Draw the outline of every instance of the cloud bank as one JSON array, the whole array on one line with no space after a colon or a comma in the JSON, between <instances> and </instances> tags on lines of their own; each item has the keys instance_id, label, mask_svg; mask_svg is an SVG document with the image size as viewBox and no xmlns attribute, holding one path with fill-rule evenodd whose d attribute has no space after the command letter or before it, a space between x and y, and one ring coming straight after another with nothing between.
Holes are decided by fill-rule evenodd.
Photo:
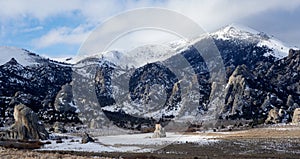
<instances>
[{"instance_id":1,"label":"cloud bank","mask_svg":"<svg viewBox=\"0 0 300 159\"><path fill-rule=\"evenodd\" d=\"M9 36L21 36L25 33L32 33L26 47L30 46L37 50L41 49L50 48L55 45L79 46L95 28L108 18L125 11L141 7L158 7L170 9L181 13L195 21L207 31L212 31L225 25L232 23L246 22L242 20L258 17L263 17L269 13L283 12L289 15L296 14L300 7L300 0L294 0L285 1L279 0L253 0L249 1L231 0L203 0L199 1L195 0L186 1L180 0L171 0L163 1L151 0L147 1L125 0L104 0L100 1L92 0L74 0L70 1L66 0L38 1L40 0L14 0L6 1L2 0L0 3L1 8L0 13L0 21L1 25L0 38L0 42L5 44L5 39ZM291 39L291 44L296 42L295 36L300 34L295 29L300 27L294 27L295 35L290 30L285 29L276 34L284 39ZM300 22L295 22L297 19L285 19L285 23L281 24L282 19L270 16L268 17L279 25L292 25L300 26ZM260 26L264 23L261 21L250 20L246 25ZM265 32L272 31L272 26L263 28ZM65 23L64 21L72 18L72 22ZM38 31L40 34L33 34ZM73 25L73 21L78 25ZM58 22L56 19L60 19Z\"/></svg>"}]
</instances>

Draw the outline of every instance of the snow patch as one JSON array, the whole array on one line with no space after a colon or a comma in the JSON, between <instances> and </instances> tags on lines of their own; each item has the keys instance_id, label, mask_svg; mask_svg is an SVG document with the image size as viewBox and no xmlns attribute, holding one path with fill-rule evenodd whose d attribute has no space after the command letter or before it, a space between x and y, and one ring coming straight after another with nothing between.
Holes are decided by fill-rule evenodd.
<instances>
[{"instance_id":1,"label":"snow patch","mask_svg":"<svg viewBox=\"0 0 300 159\"><path fill-rule=\"evenodd\" d=\"M272 51L265 54L264 56L269 56L271 55L279 59L281 59L287 56L290 48L292 47L288 47L285 45L280 41L274 38L270 38L272 39L262 40L258 43L258 46L266 46L271 49L272 49Z\"/></svg>"}]
</instances>

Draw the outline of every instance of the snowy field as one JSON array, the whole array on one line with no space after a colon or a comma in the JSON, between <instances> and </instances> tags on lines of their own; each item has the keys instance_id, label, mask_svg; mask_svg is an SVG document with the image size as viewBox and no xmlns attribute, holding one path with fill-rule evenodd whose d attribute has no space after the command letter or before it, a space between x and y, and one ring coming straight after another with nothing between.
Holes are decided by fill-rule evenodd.
<instances>
[{"instance_id":1,"label":"snowy field","mask_svg":"<svg viewBox=\"0 0 300 159\"><path fill-rule=\"evenodd\" d=\"M144 134L134 134L111 136L107 136L93 137L97 141L93 143L81 144L81 137L67 136L67 139L62 139L63 143L57 143L53 140L51 140L51 144L47 144L42 148L37 151L69 151L92 152L151 152L162 148L170 144L174 144L195 143L201 145L207 144L211 142L217 142L217 140L212 139L212 136L192 135L185 135L174 133L167 133L167 138L152 138L153 133L148 133ZM55 134L57 136L61 134Z\"/></svg>"},{"instance_id":2,"label":"snowy field","mask_svg":"<svg viewBox=\"0 0 300 159\"><path fill-rule=\"evenodd\" d=\"M300 135L300 129L299 125L293 125L289 124L285 125L281 125L280 124L266 127L253 129L236 131L218 132L209 131L185 134L175 133L167 133L167 138L152 138L153 133L135 134L112 135L108 136L101 135L92 137L96 141L93 143L82 144L81 141L82 137L68 134L52 134L51 144L47 144L36 151L67 151L90 152L100 153L107 152L132 152L136 153L147 152L151 152L162 149L171 144L176 145L183 145L187 143L191 143L195 144L199 146L209 146L217 144L220 144L225 141L222 139L233 140L242 140L240 141L249 140L245 143L249 144L253 143L258 142L262 139L268 139L272 138L280 144L285 143L285 139L298 139ZM55 139L60 138L62 139L62 143L57 143Z\"/></svg>"}]
</instances>

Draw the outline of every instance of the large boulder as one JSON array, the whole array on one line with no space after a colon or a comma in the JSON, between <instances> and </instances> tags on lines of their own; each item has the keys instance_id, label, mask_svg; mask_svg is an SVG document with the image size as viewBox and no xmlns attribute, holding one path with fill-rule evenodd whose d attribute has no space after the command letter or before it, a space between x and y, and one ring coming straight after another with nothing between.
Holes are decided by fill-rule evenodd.
<instances>
[{"instance_id":1,"label":"large boulder","mask_svg":"<svg viewBox=\"0 0 300 159\"><path fill-rule=\"evenodd\" d=\"M36 140L40 139L44 140L48 139L49 135L44 126L39 120L37 115L35 114L33 110L26 106L22 104L21 104L14 106L14 115L15 123L12 125L11 130L15 134L13 138L25 140L32 139Z\"/></svg>"},{"instance_id":2,"label":"large boulder","mask_svg":"<svg viewBox=\"0 0 300 159\"><path fill-rule=\"evenodd\" d=\"M166 134L165 129L160 125L162 124L156 124L155 128L156 126L156 128L152 137L153 138L161 138L166 137Z\"/></svg>"},{"instance_id":3,"label":"large boulder","mask_svg":"<svg viewBox=\"0 0 300 159\"><path fill-rule=\"evenodd\" d=\"M275 124L280 122L280 116L278 112L279 112L277 108L274 108L270 110L268 114L268 117L265 121L265 123L268 123Z\"/></svg>"},{"instance_id":4,"label":"large boulder","mask_svg":"<svg viewBox=\"0 0 300 159\"><path fill-rule=\"evenodd\" d=\"M292 121L292 123L300 123L300 108L296 108L294 111Z\"/></svg>"},{"instance_id":5,"label":"large boulder","mask_svg":"<svg viewBox=\"0 0 300 159\"><path fill-rule=\"evenodd\" d=\"M85 133L82 138L82 143L85 144L91 142L95 142L95 140L91 137L90 137L88 133Z\"/></svg>"}]
</instances>

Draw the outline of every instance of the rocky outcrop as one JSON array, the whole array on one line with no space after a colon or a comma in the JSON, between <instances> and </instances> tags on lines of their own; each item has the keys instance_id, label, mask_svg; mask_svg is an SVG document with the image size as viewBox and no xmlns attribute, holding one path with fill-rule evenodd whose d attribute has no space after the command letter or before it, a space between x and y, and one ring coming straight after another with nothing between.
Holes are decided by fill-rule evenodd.
<instances>
[{"instance_id":1,"label":"rocky outcrop","mask_svg":"<svg viewBox=\"0 0 300 159\"><path fill-rule=\"evenodd\" d=\"M245 118L252 119L252 114L256 111L257 107L256 103L254 104L255 99L257 94L254 89L256 86L254 85L255 81L255 77L254 76L245 65L242 65L237 67L230 77L226 86L225 91L225 104L222 111L223 118L226 117L237 118L237 117L241 118Z\"/></svg>"},{"instance_id":2,"label":"rocky outcrop","mask_svg":"<svg viewBox=\"0 0 300 159\"><path fill-rule=\"evenodd\" d=\"M272 109L271 109L268 114L268 118L266 119L265 123L270 124L268 123L275 124L280 122L280 118L278 109L276 108Z\"/></svg>"},{"instance_id":3,"label":"rocky outcrop","mask_svg":"<svg viewBox=\"0 0 300 159\"><path fill-rule=\"evenodd\" d=\"M48 139L49 135L44 126L39 120L37 115L33 112L33 110L26 106L22 104L18 104L20 105L16 105L14 109L14 116L15 122L11 127L11 131L15 133L14 138L19 139L25 140L32 139L36 139L34 140L40 139L44 140Z\"/></svg>"},{"instance_id":4,"label":"rocky outcrop","mask_svg":"<svg viewBox=\"0 0 300 159\"><path fill-rule=\"evenodd\" d=\"M296 108L293 114L293 117L292 122L295 123L300 123L300 108Z\"/></svg>"},{"instance_id":5,"label":"rocky outcrop","mask_svg":"<svg viewBox=\"0 0 300 159\"><path fill-rule=\"evenodd\" d=\"M166 134L165 129L160 125L162 124L156 124L155 126L155 130L153 135L152 138L161 138L166 137Z\"/></svg>"},{"instance_id":6,"label":"rocky outcrop","mask_svg":"<svg viewBox=\"0 0 300 159\"><path fill-rule=\"evenodd\" d=\"M258 121L264 121L267 123L277 123L284 122L284 123L292 121L292 117L295 109L299 107L300 97L299 99L300 87L299 79L300 61L300 52L291 50L289 56L281 60L271 63L268 61L261 61L253 68L242 65L238 66L229 77L225 92L225 103L222 107L221 117L233 119L239 118L246 119L252 119Z\"/></svg>"},{"instance_id":7,"label":"rocky outcrop","mask_svg":"<svg viewBox=\"0 0 300 159\"><path fill-rule=\"evenodd\" d=\"M300 50L298 50L290 49L289 52L288 57L290 58L294 56L296 54L300 54Z\"/></svg>"},{"instance_id":8,"label":"rocky outcrop","mask_svg":"<svg viewBox=\"0 0 300 159\"><path fill-rule=\"evenodd\" d=\"M64 84L61 89L58 93L55 99L54 106L56 111L63 113L70 112L75 112L76 110L77 109L73 106L75 105L73 101L72 85L68 84Z\"/></svg>"}]
</instances>

